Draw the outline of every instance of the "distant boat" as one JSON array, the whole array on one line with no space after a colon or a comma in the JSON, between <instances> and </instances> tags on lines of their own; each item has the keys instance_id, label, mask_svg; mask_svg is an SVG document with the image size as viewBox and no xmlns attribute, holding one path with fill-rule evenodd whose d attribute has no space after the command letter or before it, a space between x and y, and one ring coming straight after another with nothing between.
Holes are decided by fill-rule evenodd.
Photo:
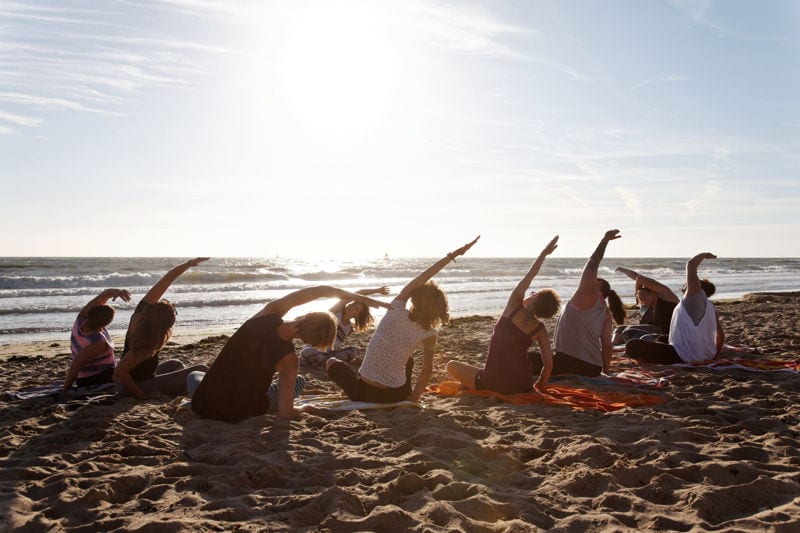
<instances>
[{"instance_id":1,"label":"distant boat","mask_svg":"<svg viewBox=\"0 0 800 533\"><path fill-rule=\"evenodd\" d=\"M389 260L389 256L387 251L384 256L384 260L388 260L387 261Z\"/></svg>"}]
</instances>

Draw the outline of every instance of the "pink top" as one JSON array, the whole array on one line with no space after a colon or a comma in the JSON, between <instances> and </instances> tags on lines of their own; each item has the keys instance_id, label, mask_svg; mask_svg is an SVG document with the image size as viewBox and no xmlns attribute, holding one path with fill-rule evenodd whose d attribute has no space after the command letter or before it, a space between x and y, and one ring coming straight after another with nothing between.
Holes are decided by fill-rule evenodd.
<instances>
[{"instance_id":1,"label":"pink top","mask_svg":"<svg viewBox=\"0 0 800 533\"><path fill-rule=\"evenodd\" d=\"M82 349L96 342L100 341L105 343L106 347L102 354L101 354L79 370L77 378L86 378L94 375L108 368L114 368L116 365L116 360L114 356L114 347L113 342L106 328L104 328L99 332L85 334L81 332L81 328L87 320L87 318L79 316L76 320L72 328L70 342L73 361Z\"/></svg>"}]
</instances>

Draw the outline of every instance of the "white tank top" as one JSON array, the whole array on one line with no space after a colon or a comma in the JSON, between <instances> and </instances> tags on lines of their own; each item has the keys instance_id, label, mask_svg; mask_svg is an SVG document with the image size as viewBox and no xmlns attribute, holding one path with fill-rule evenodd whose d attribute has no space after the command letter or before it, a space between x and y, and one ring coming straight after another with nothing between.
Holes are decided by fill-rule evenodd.
<instances>
[{"instance_id":1,"label":"white tank top","mask_svg":"<svg viewBox=\"0 0 800 533\"><path fill-rule=\"evenodd\" d=\"M683 361L691 363L696 362L703 362L713 359L716 354L717 315L713 303L706 298L706 305L705 312L699 323L695 324L684 305L684 298L674 309L670 326L669 341Z\"/></svg>"}]
</instances>

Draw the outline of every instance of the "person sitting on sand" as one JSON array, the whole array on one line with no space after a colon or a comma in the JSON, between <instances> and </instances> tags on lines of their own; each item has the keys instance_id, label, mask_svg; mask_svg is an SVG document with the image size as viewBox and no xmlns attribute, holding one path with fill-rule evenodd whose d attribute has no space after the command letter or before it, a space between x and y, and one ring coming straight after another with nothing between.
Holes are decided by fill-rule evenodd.
<instances>
[{"instance_id":1,"label":"person sitting on sand","mask_svg":"<svg viewBox=\"0 0 800 533\"><path fill-rule=\"evenodd\" d=\"M324 368L326 361L331 357L335 357L341 361L350 363L357 359L359 352L358 346L343 347L342 343L354 330L361 332L366 330L374 321L368 306L362 303L348 299L341 299L329 310L337 318L337 329L331 350L321 350L313 346L304 346L300 353L300 359L313 367ZM363 295L379 294L386 295L389 291L387 286L374 288L362 289L354 292Z\"/></svg>"},{"instance_id":2,"label":"person sitting on sand","mask_svg":"<svg viewBox=\"0 0 800 533\"><path fill-rule=\"evenodd\" d=\"M127 303L132 298L127 290L110 288L103 291L84 306L78 315L71 330L70 343L72 361L64 381L63 392L67 393L74 383L79 387L88 387L112 382L112 377L116 363L113 342L106 328L113 320L116 311L106 302L119 298Z\"/></svg>"},{"instance_id":3,"label":"person sitting on sand","mask_svg":"<svg viewBox=\"0 0 800 533\"><path fill-rule=\"evenodd\" d=\"M715 285L708 280L699 278L697 270L704 259L715 259L715 255L707 252L698 254L686 263L686 284L683 290L683 297L673 311L669 332L669 344L637 339L633 339L626 344L626 354L630 357L644 363L667 364L705 362L714 359L724 345L725 336L713 303L708 299L715 293Z\"/></svg>"},{"instance_id":4,"label":"person sitting on sand","mask_svg":"<svg viewBox=\"0 0 800 533\"><path fill-rule=\"evenodd\" d=\"M554 359L554 373L596 376L603 372L609 372L612 352L611 336L612 330L612 318L618 325L624 322L626 314L620 298L607 281L597 276L600 263L604 256L607 245L610 241L620 238L619 230L614 229L606 232L596 249L586 263L582 272L578 288L565 307L558 319L554 336L556 352Z\"/></svg>"},{"instance_id":5,"label":"person sitting on sand","mask_svg":"<svg viewBox=\"0 0 800 533\"><path fill-rule=\"evenodd\" d=\"M208 369L205 365L197 365L186 369L181 361L173 359L159 364L159 353L171 336L177 313L174 305L162 297L174 281L190 268L207 260L209 258L195 258L171 269L149 290L136 307L131 317L124 344L123 354L114 372L113 378L120 393L140 399L156 398L162 394L176 395L185 394L185 379L191 371Z\"/></svg>"},{"instance_id":6,"label":"person sitting on sand","mask_svg":"<svg viewBox=\"0 0 800 533\"><path fill-rule=\"evenodd\" d=\"M441 323L447 323L449 319L447 298L444 292L437 284L430 280L450 262L467 251L477 242L478 238L448 254L409 282L392 302L390 308L381 320L368 344L363 361L357 375L347 364L332 357L326 363L328 376L339 385L351 400L378 403L391 403L407 400L418 402L429 381L433 368L433 359L437 334L436 327ZM411 383L413 364L413 350L422 343L424 358L422 368L412 391ZM412 303L411 310L406 310L406 304L410 297Z\"/></svg>"},{"instance_id":7,"label":"person sitting on sand","mask_svg":"<svg viewBox=\"0 0 800 533\"><path fill-rule=\"evenodd\" d=\"M448 361L447 372L467 387L473 389L486 389L505 394L529 392L533 386L542 390L546 388L553 368L553 361L549 338L546 328L538 319L553 317L559 311L560 299L552 288L533 292L525 299L525 293L543 264L546 257L556 249L558 239L557 235L543 250L510 295L505 309L493 329L485 366L481 368L456 361ZM538 342L542 355L536 355L536 362L529 358L528 349L534 341ZM540 369L538 381L534 384L534 365Z\"/></svg>"},{"instance_id":8,"label":"person sitting on sand","mask_svg":"<svg viewBox=\"0 0 800 533\"><path fill-rule=\"evenodd\" d=\"M282 318L292 308L320 298L336 297L370 306L390 307L389 305L362 295L327 286L319 286L300 290L269 303L259 312L243 324L227 341L207 372L193 372L188 377L186 386L193 410L203 418L235 423L250 417L263 415L270 410L276 410L279 417L289 419L294 417L293 399L302 392L306 380L298 375L298 358L294 350L293 339L297 338L312 346L324 349L331 347L336 331L336 320L330 312L312 312L286 323ZM277 385L271 384L276 370L279 377Z\"/></svg>"},{"instance_id":9,"label":"person sitting on sand","mask_svg":"<svg viewBox=\"0 0 800 533\"><path fill-rule=\"evenodd\" d=\"M624 274L635 281L635 288L636 300L640 307L640 324L632 326L620 326L614 334L615 344L622 344L632 339L641 338L648 340L655 340L660 335L668 333L673 311L679 301L678 296L667 286L653 279L623 267L619 267L615 270Z\"/></svg>"}]
</instances>

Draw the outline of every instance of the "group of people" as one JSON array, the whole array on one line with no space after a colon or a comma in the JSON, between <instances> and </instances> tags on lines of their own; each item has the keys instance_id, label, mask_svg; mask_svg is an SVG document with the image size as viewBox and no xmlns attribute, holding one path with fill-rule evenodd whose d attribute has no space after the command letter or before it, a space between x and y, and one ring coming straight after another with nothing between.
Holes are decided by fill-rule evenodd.
<instances>
[{"instance_id":1,"label":"group of people","mask_svg":"<svg viewBox=\"0 0 800 533\"><path fill-rule=\"evenodd\" d=\"M90 302L79 313L71 334L72 361L64 385L65 393L72 385L87 386L115 381L119 393L145 399L161 394L190 395L192 408L202 417L233 423L272 411L284 418L295 417L294 399L302 393L306 381L298 373L300 357L312 365L325 368L328 376L351 400L381 403L419 400L432 375L438 326L450 321L446 294L431 278L477 243L477 238L441 258L409 282L389 304L368 296L389 294L386 286L352 292L328 286L304 288L269 303L232 334L209 368L201 364L186 368L177 360L159 362L159 353L170 337L176 316L174 305L161 297L180 275L208 258L197 258L172 268L151 288L133 312L119 363L115 360L113 343L106 329L115 313L108 300L131 301L128 291L108 288ZM552 375L569 374L592 376L610 372L614 340L625 342L625 354L642 362L665 364L711 360L720 351L725 339L711 297L715 286L697 275L700 262L716 256L704 252L688 261L682 299L657 281L620 266L617 270L635 280L642 323L624 327L626 311L617 293L597 274L609 243L621 237L618 230L608 230L586 263L577 289L558 316L554 334L554 350L542 319L553 318L561 308L559 296L550 288L527 292L547 257L558 247L558 236L552 238L511 293L504 310L493 329L485 364L482 368L449 360L446 371L468 388L493 390L505 394L546 390ZM367 346L358 371L351 366L358 359L358 349L342 345L352 330L364 330L373 322L370 307L387 308ZM330 311L308 313L287 322L283 318L291 309L320 298L338 298ZM414 350L422 346L423 360L415 382L412 375ZM299 358L292 343L296 338L305 344Z\"/></svg>"}]
</instances>

